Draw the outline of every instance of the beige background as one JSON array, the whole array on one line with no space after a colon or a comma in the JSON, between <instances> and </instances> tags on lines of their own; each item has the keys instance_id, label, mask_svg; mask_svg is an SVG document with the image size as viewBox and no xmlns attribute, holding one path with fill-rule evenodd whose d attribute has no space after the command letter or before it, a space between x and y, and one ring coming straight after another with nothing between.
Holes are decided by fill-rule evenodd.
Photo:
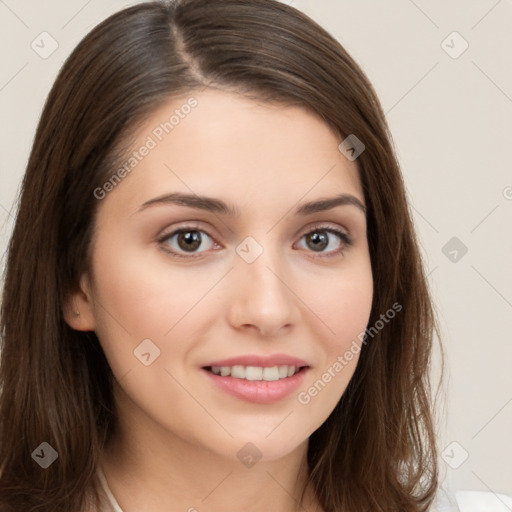
<instances>
[{"instance_id":1,"label":"beige background","mask_svg":"<svg viewBox=\"0 0 512 512\"><path fill-rule=\"evenodd\" d=\"M309 14L334 35L360 64L375 86L385 110L402 167L439 314L448 361L444 403L439 428L443 474L447 490L470 489L512 494L512 171L510 150L512 146L512 0L458 1L395 0L384 2L364 0L285 0ZM2 65L0 69L1 152L0 183L0 256L5 252L15 210L15 201L42 105L60 66L85 33L109 14L135 2L88 0L56 1L0 0L0 37ZM40 42L44 30L59 44L55 52L44 60L31 47L32 41ZM51 48L47 38L45 48Z\"/></svg>"}]
</instances>

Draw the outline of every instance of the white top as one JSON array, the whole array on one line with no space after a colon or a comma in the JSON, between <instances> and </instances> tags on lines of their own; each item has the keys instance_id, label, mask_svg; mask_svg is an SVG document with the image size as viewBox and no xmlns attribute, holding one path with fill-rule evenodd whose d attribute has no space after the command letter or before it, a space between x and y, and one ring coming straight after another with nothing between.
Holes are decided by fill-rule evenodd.
<instances>
[{"instance_id":1,"label":"white top","mask_svg":"<svg viewBox=\"0 0 512 512\"><path fill-rule=\"evenodd\" d=\"M104 474L100 467L98 466L97 470L100 481L102 486L101 490L103 494L102 506L99 512L123 512L117 501L113 495L109 487Z\"/></svg>"}]
</instances>

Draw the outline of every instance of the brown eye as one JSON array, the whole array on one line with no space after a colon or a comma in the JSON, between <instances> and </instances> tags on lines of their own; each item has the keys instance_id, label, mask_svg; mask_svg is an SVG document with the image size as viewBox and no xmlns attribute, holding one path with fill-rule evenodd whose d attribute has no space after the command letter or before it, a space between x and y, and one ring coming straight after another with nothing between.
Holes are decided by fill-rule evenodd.
<instances>
[{"instance_id":1,"label":"brown eye","mask_svg":"<svg viewBox=\"0 0 512 512\"><path fill-rule=\"evenodd\" d=\"M164 249L168 252L178 256L183 256L187 253L192 254L200 254L213 248L214 244L213 240L208 234L201 230L197 229L189 229L185 228L176 230L173 232L160 238L159 241L163 246Z\"/></svg>"},{"instance_id":2,"label":"brown eye","mask_svg":"<svg viewBox=\"0 0 512 512\"><path fill-rule=\"evenodd\" d=\"M314 251L323 251L327 247L329 243L329 239L328 234L324 231L317 231L310 233L305 236L306 240L306 245Z\"/></svg>"},{"instance_id":3,"label":"brown eye","mask_svg":"<svg viewBox=\"0 0 512 512\"><path fill-rule=\"evenodd\" d=\"M301 248L317 253L322 256L330 256L342 253L352 245L352 239L348 234L336 229L329 227L319 227L301 236L298 246Z\"/></svg>"},{"instance_id":4,"label":"brown eye","mask_svg":"<svg viewBox=\"0 0 512 512\"><path fill-rule=\"evenodd\" d=\"M181 249L188 252L192 252L196 250L201 244L202 239L201 235L199 231L186 231L184 232L180 232L178 235L177 241L180 248Z\"/></svg>"}]
</instances>

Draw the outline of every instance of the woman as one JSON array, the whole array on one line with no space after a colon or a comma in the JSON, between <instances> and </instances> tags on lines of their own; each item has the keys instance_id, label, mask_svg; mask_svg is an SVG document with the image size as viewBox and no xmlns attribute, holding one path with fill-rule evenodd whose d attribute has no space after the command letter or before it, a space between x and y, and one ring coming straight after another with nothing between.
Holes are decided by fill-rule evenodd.
<instances>
[{"instance_id":1,"label":"woman","mask_svg":"<svg viewBox=\"0 0 512 512\"><path fill-rule=\"evenodd\" d=\"M437 459L428 372L435 319L401 177L382 109L367 78L338 42L301 12L272 0L186 0L139 4L111 16L88 34L65 62L45 105L23 183L18 214L9 248L2 311L2 344L0 415L0 509L4 511L266 510L281 511L428 510L437 488Z\"/></svg>"}]
</instances>

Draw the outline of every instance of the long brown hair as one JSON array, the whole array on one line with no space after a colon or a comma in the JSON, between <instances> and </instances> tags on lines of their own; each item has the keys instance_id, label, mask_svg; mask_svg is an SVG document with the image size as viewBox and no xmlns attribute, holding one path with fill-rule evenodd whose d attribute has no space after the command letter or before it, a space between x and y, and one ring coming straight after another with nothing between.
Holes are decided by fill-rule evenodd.
<instances>
[{"instance_id":1,"label":"long brown hair","mask_svg":"<svg viewBox=\"0 0 512 512\"><path fill-rule=\"evenodd\" d=\"M429 372L432 344L438 330L403 182L382 108L366 75L334 38L301 12L273 0L181 0L140 4L118 12L94 28L80 43L63 65L44 107L22 185L16 222L8 250L1 318L2 357L0 371L0 508L2 512L23 511L82 512L89 488L94 488L99 455L114 434L116 414L112 393L112 375L95 333L71 330L62 317L67 297L78 285L78 277L90 269L91 239L98 202L93 192L119 166L133 130L170 97L206 87L235 90L264 101L301 106L318 114L343 139L354 133L366 146L357 163L367 205L367 232L374 283L374 294L369 326L373 326L395 302L403 309L362 348L357 368L341 400L324 424L310 436L308 453L309 478L325 511L425 511L432 502L439 480ZM44 441L58 452L58 461L43 471L30 455Z\"/></svg>"}]
</instances>

